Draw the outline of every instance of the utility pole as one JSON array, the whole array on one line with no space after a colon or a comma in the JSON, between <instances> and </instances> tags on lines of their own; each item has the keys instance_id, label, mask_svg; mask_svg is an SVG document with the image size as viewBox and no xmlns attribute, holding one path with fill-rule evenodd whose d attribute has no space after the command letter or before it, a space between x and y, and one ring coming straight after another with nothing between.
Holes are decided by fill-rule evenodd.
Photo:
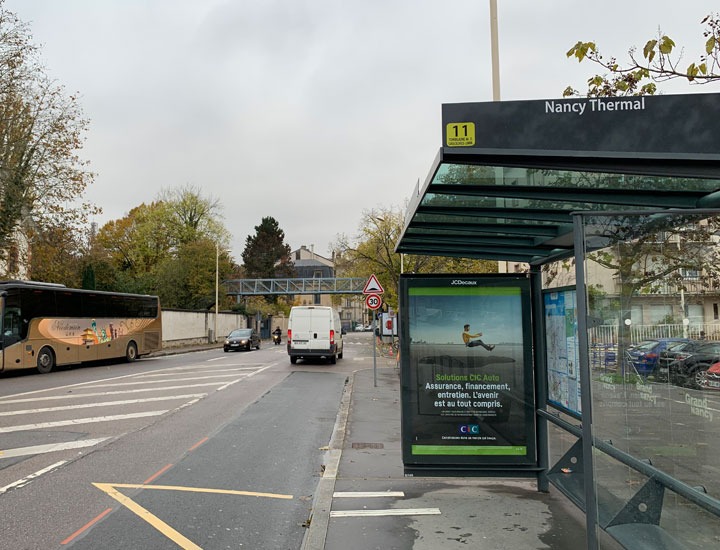
<instances>
[{"instance_id":1,"label":"utility pole","mask_svg":"<svg viewBox=\"0 0 720 550\"><path fill-rule=\"evenodd\" d=\"M219 243L216 242L216 264L215 299L215 319L214 338L214 342L218 342L218 325L219 293Z\"/></svg>"}]
</instances>

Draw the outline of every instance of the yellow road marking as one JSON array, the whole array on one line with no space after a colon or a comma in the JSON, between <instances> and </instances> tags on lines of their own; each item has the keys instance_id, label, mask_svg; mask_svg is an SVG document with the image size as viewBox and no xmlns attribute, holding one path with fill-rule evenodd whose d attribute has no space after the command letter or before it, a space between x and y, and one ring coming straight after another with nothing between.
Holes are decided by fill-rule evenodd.
<instances>
[{"instance_id":1,"label":"yellow road marking","mask_svg":"<svg viewBox=\"0 0 720 550\"><path fill-rule=\"evenodd\" d=\"M92 483L94 485L144 520L164 535L174 542L184 550L203 550L201 548L168 525L144 508L129 498L123 495L110 484Z\"/></svg>"},{"instance_id":2,"label":"yellow road marking","mask_svg":"<svg viewBox=\"0 0 720 550\"><path fill-rule=\"evenodd\" d=\"M128 497L119 492L118 488L163 490L232 495L249 496L282 499L293 499L292 495L216 489L208 489L188 487L135 484L121 484L93 483L93 485L104 492L144 520L179 546L184 550L203 550L201 548L144 508Z\"/></svg>"},{"instance_id":3,"label":"yellow road marking","mask_svg":"<svg viewBox=\"0 0 720 550\"><path fill-rule=\"evenodd\" d=\"M191 487L169 486L134 484L93 484L96 485L105 485L117 488L148 489L163 490L218 494L252 496L259 497L283 499L292 499L294 495L289 495L255 492L230 490L197 488Z\"/></svg>"}]
</instances>

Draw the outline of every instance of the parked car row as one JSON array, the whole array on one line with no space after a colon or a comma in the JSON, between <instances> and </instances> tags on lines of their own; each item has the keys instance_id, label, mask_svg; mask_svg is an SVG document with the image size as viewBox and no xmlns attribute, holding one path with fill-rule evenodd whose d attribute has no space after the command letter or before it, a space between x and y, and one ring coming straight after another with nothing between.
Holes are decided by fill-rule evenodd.
<instances>
[{"instance_id":1,"label":"parked car row","mask_svg":"<svg viewBox=\"0 0 720 550\"><path fill-rule=\"evenodd\" d=\"M659 338L644 341L630 348L626 353L626 359L641 376L653 375L655 380L698 389L711 388L720 390L720 342L679 338Z\"/></svg>"}]
</instances>

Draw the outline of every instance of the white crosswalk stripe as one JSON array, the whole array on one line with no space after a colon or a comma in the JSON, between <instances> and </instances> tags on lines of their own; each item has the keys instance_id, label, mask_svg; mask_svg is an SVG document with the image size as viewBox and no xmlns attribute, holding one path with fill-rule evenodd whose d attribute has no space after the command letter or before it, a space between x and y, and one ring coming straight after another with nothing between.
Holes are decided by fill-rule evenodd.
<instances>
[{"instance_id":1,"label":"white crosswalk stripe","mask_svg":"<svg viewBox=\"0 0 720 550\"><path fill-rule=\"evenodd\" d=\"M30 433L72 426L135 421L157 418L171 411L176 411L191 406L212 393L220 391L260 373L271 366L266 364L230 363L227 357L218 357L211 362L111 377L74 384L0 396L0 434L26 432ZM90 437L83 439L36 445L37 440L21 435L19 441L27 441L28 445L0 450L0 465L6 459L15 459L53 453L72 452L78 449L89 449L119 436L117 432L100 427L83 429ZM1 488L0 493L23 486L36 477L59 467L68 461L61 461ZM155 403L168 403L163 410L142 410L144 405L151 407ZM86 415L80 418L67 418L74 415L81 416L85 410L93 410L99 414L95 416ZM55 437L63 438L65 431L55 431ZM27 422L32 418L38 422Z\"/></svg>"},{"instance_id":2,"label":"white crosswalk stripe","mask_svg":"<svg viewBox=\"0 0 720 550\"><path fill-rule=\"evenodd\" d=\"M234 377L241 376L246 376L245 374L231 373L230 374L220 375L202 376L186 378L180 378L169 380L138 380L134 381L105 384L96 384L85 386L85 387L90 388L113 387L134 385L149 384L172 383L191 381Z\"/></svg>"},{"instance_id":3,"label":"white crosswalk stripe","mask_svg":"<svg viewBox=\"0 0 720 550\"><path fill-rule=\"evenodd\" d=\"M66 426L115 421L125 420L149 417L155 416L159 416L168 412L168 410L162 410L158 411L152 411L137 413L131 413L127 414L75 419L23 425L0 427L0 433L6 433Z\"/></svg>"},{"instance_id":4,"label":"white crosswalk stripe","mask_svg":"<svg viewBox=\"0 0 720 550\"><path fill-rule=\"evenodd\" d=\"M41 454L60 451L91 447L108 440L110 437L99 438L41 445L10 449L0 450L0 458L11 458Z\"/></svg>"},{"instance_id":5,"label":"white crosswalk stripe","mask_svg":"<svg viewBox=\"0 0 720 550\"><path fill-rule=\"evenodd\" d=\"M110 407L124 405L152 402L174 400L188 399L202 397L208 394L186 394L188 395L167 396L130 400L109 401L75 405L51 407L42 408L0 412L0 417L5 416L12 416L19 415L72 410L79 409L101 407Z\"/></svg>"}]
</instances>

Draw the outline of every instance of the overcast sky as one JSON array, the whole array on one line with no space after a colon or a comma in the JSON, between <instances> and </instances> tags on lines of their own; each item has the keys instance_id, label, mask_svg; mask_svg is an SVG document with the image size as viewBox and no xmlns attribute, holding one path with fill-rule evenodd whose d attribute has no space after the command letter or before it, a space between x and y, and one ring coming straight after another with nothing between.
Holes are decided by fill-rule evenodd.
<instances>
[{"instance_id":1,"label":"overcast sky","mask_svg":"<svg viewBox=\"0 0 720 550\"><path fill-rule=\"evenodd\" d=\"M80 91L82 106L91 123L84 153L97 177L86 196L103 209L98 224L124 216L133 206L154 200L161 189L193 184L224 203L225 225L232 234L231 252L239 263L246 238L265 215L277 218L292 249L311 244L323 255L339 233L356 235L363 209L404 204L418 179L423 180L441 143L441 103L492 100L488 0L50 0L7 0L6 6L30 25L52 75L70 91ZM501 93L503 100L557 98L568 84L580 90L595 68L566 58L565 53L577 40L594 40L605 55L625 59L629 46L641 46L661 28L694 59L704 45L700 20L718 6L717 0L607 0L597 3L562 0L499 0L499 18ZM720 91L720 87L694 87L679 83L662 87L667 93Z\"/></svg>"}]
</instances>

